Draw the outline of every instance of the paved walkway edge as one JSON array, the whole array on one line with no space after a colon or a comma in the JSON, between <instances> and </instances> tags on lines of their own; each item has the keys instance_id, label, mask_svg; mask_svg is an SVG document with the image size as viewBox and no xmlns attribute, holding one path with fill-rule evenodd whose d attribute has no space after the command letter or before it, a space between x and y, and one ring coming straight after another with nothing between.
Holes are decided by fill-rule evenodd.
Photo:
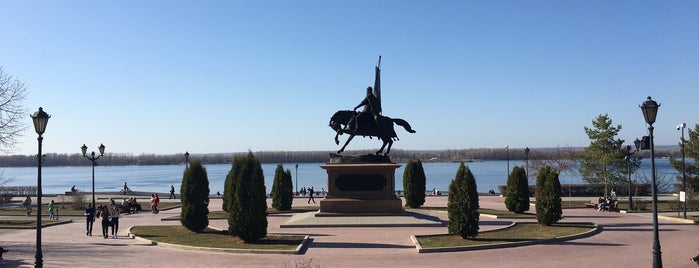
<instances>
[{"instance_id":1,"label":"paved walkway edge","mask_svg":"<svg viewBox=\"0 0 699 268\"><path fill-rule=\"evenodd\" d=\"M143 238L135 235L131 233L131 229L137 226L130 227L127 235L133 239L153 245L162 247L167 248L171 248L187 250L202 251L214 252L235 253L242 253L265 254L280 254L297 255L302 254L305 247L310 239L310 235L305 235L301 243L293 250L276 250L254 249L246 249L224 248L217 248L203 247L191 246L159 242ZM297 236L299 235L279 234L269 234L267 235L286 236Z\"/></svg>"},{"instance_id":2,"label":"paved walkway edge","mask_svg":"<svg viewBox=\"0 0 699 268\"><path fill-rule=\"evenodd\" d=\"M64 224L71 223L74 221L72 220L61 220L54 222L46 223L42 221L42 228L43 228ZM4 227L0 227L0 229L36 229L36 226L2 226ZM10 221L14 221L12 220L7 220Z\"/></svg>"},{"instance_id":3,"label":"paved walkway edge","mask_svg":"<svg viewBox=\"0 0 699 268\"><path fill-rule=\"evenodd\" d=\"M526 246L538 244L567 241L577 239L589 237L597 234L602 231L602 227L595 224L595 228L589 231L583 233L567 236L548 239L535 240L519 242L505 243L483 245L469 246L445 247L427 248L423 248L418 241L416 235L411 235L411 240L415 243L418 253L427 253L448 252L467 251L491 249L508 248ZM509 226L502 229L510 228L517 223L514 223ZM427 235L423 237L430 236Z\"/></svg>"}]
</instances>

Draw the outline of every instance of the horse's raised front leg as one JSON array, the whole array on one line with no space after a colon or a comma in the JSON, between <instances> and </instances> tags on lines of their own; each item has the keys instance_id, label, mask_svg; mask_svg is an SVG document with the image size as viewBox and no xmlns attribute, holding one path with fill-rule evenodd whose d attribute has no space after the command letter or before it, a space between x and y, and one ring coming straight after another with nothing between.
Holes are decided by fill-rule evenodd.
<instances>
[{"instance_id":1,"label":"horse's raised front leg","mask_svg":"<svg viewBox=\"0 0 699 268\"><path fill-rule=\"evenodd\" d=\"M337 153L340 154L344 151L345 148L354 137L355 136L354 134L350 134L349 138L347 140L343 146Z\"/></svg>"},{"instance_id":2,"label":"horse's raised front leg","mask_svg":"<svg viewBox=\"0 0 699 268\"><path fill-rule=\"evenodd\" d=\"M342 135L342 130L340 130L342 129L338 130L334 139L337 146L338 144L339 146L339 136Z\"/></svg>"}]
</instances>

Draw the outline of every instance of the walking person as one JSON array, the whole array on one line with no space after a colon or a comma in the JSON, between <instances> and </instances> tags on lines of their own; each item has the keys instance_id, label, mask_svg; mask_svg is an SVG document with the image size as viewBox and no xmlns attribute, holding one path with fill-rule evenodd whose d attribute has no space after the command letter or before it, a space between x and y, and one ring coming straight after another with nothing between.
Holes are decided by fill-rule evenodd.
<instances>
[{"instance_id":1,"label":"walking person","mask_svg":"<svg viewBox=\"0 0 699 268\"><path fill-rule=\"evenodd\" d=\"M90 203L88 203L88 207L85 211L86 221L86 235L91 236L92 236L93 222L94 224L95 216L95 208L91 206L93 205Z\"/></svg>"},{"instance_id":2,"label":"walking person","mask_svg":"<svg viewBox=\"0 0 699 268\"><path fill-rule=\"evenodd\" d=\"M48 203L49 220L57 220L55 204L54 205L54 200L51 200L49 204Z\"/></svg>"},{"instance_id":3,"label":"walking person","mask_svg":"<svg viewBox=\"0 0 699 268\"><path fill-rule=\"evenodd\" d=\"M111 216L110 214L111 221L110 221L112 237L116 239L118 234L119 224L120 213L118 208L115 206L112 207Z\"/></svg>"},{"instance_id":4,"label":"walking person","mask_svg":"<svg viewBox=\"0 0 699 268\"><path fill-rule=\"evenodd\" d=\"M32 207L31 206L32 201L30 197L31 196L27 196L25 200L23 201L22 205L25 207L26 211L26 216L31 216Z\"/></svg>"},{"instance_id":5,"label":"walking person","mask_svg":"<svg viewBox=\"0 0 699 268\"><path fill-rule=\"evenodd\" d=\"M108 237L108 228L110 224L110 218L109 220L110 214L109 210L106 205L105 207L104 205L100 205L97 216L101 219L102 234L103 238L107 239Z\"/></svg>"},{"instance_id":6,"label":"walking person","mask_svg":"<svg viewBox=\"0 0 699 268\"><path fill-rule=\"evenodd\" d=\"M151 197L151 209L153 214L155 214L159 213L159 211L157 207L159 203L159 198L157 194L155 193L153 193Z\"/></svg>"},{"instance_id":7,"label":"walking person","mask_svg":"<svg viewBox=\"0 0 699 268\"><path fill-rule=\"evenodd\" d=\"M169 199L176 199L175 193L175 189L173 184L172 186L171 184L170 193Z\"/></svg>"},{"instance_id":8,"label":"walking person","mask_svg":"<svg viewBox=\"0 0 699 268\"><path fill-rule=\"evenodd\" d=\"M312 185L308 190L309 197L308 202L309 204L311 201L315 204L316 203L314 199L314 193L315 193Z\"/></svg>"},{"instance_id":9,"label":"walking person","mask_svg":"<svg viewBox=\"0 0 699 268\"><path fill-rule=\"evenodd\" d=\"M155 198L154 203L155 201L155 205L154 207L156 215L158 212L159 214L159 208L158 210L159 202L159 197L157 193L155 193Z\"/></svg>"}]
</instances>

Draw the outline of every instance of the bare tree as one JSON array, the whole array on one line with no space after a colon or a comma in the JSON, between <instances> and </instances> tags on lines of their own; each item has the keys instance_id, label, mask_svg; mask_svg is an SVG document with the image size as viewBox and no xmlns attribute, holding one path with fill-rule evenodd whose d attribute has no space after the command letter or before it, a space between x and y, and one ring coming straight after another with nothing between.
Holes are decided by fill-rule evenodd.
<instances>
[{"instance_id":1,"label":"bare tree","mask_svg":"<svg viewBox=\"0 0 699 268\"><path fill-rule=\"evenodd\" d=\"M656 178L657 192L660 193L669 193L673 192L675 180L673 176L668 175L664 173L659 173L661 174L656 174ZM640 183L652 185L652 178L647 175L649 174L642 174L638 176Z\"/></svg>"},{"instance_id":2,"label":"bare tree","mask_svg":"<svg viewBox=\"0 0 699 268\"><path fill-rule=\"evenodd\" d=\"M552 167L558 174L567 173L572 175L576 175L577 159L577 153L574 148L568 147L558 147L553 151L548 152L545 154L532 150L530 156L528 167L529 171L528 172L530 178L537 178L538 170L546 166Z\"/></svg>"},{"instance_id":3,"label":"bare tree","mask_svg":"<svg viewBox=\"0 0 699 268\"><path fill-rule=\"evenodd\" d=\"M27 118L26 110L23 105L23 101L26 96L26 88L24 83L16 79L11 75L4 72L4 70L0 65L0 152L7 153L13 151L17 142L17 139L21 136L21 132L26 128L25 122Z\"/></svg>"},{"instance_id":4,"label":"bare tree","mask_svg":"<svg viewBox=\"0 0 699 268\"><path fill-rule=\"evenodd\" d=\"M9 74L5 73L0 65L0 152L5 153L11 152L16 147L17 139L25 128L24 120L27 114L22 103L26 95L26 87L22 82L14 78ZM11 181L0 174L0 187Z\"/></svg>"}]
</instances>

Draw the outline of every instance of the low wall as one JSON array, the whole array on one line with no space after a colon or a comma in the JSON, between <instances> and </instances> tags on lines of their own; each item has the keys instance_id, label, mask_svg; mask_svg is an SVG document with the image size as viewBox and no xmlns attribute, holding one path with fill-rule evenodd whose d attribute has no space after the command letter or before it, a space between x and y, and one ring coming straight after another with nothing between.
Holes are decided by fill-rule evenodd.
<instances>
[{"instance_id":1,"label":"low wall","mask_svg":"<svg viewBox=\"0 0 699 268\"><path fill-rule=\"evenodd\" d=\"M561 184L561 195L566 197L569 196L604 196L604 184ZM646 196L651 194L651 184L634 184L632 187L632 195ZM618 196L628 196L628 185L615 185L617 186L607 185L607 188L610 192L613 188ZM505 196L507 185L499 185L498 189L501 195ZM529 185L530 195L533 196L535 192L535 185Z\"/></svg>"}]
</instances>

